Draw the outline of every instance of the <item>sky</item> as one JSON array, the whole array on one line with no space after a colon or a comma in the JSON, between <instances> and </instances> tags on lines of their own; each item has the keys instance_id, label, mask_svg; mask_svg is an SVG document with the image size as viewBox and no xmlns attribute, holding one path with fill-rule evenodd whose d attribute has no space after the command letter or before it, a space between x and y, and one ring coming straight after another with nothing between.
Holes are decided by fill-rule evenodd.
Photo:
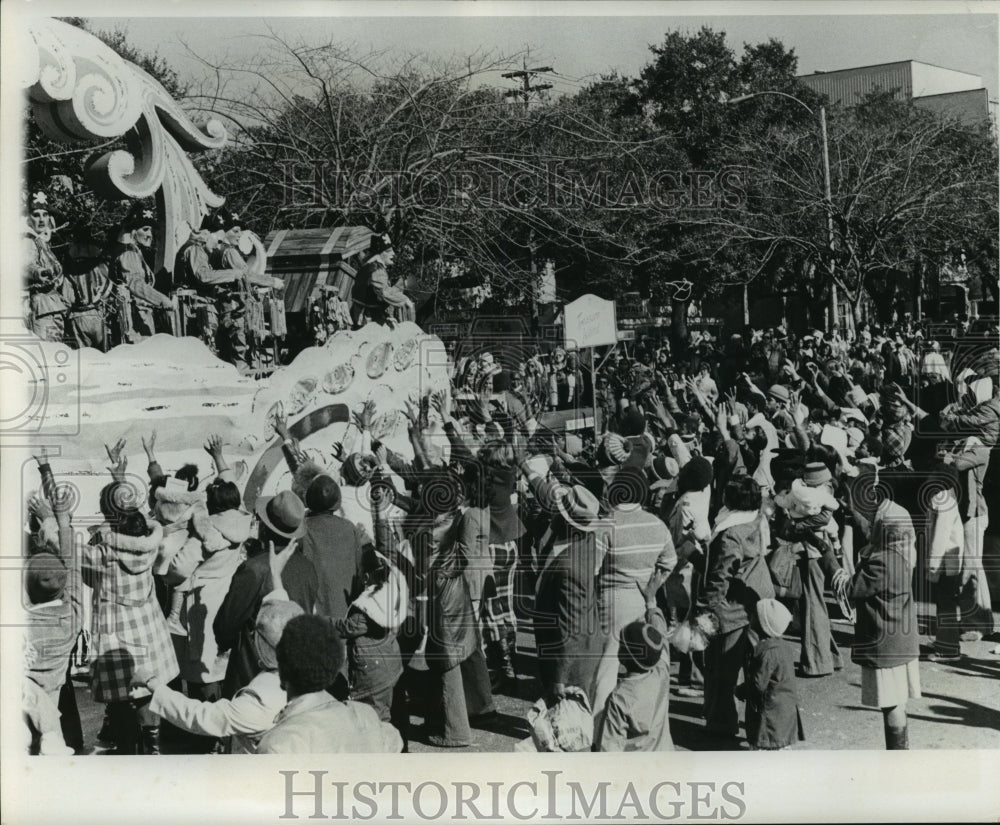
<instances>
[{"instance_id":1,"label":"sky","mask_svg":"<svg viewBox=\"0 0 1000 825\"><path fill-rule=\"evenodd\" d=\"M650 15L646 10L664 7L653 3L636 7L642 16L531 16L497 17L470 16L465 9L483 9L477 4L452 4L448 8L460 10L449 17L295 17L162 18L90 17L98 29L123 27L136 47L162 55L185 80L199 77L205 69L190 52L213 60L224 56L236 63L259 50L260 40L251 36L266 33L268 25L287 39L318 45L331 40L355 45L362 51L385 49L391 54L412 53L437 58L466 55L479 49L513 54L529 50L531 66L551 66L557 74L545 78L559 92L572 92L598 75L614 71L633 77L651 60L649 45L661 42L666 31L677 29L694 32L703 25L726 32L730 46L739 54L744 43L760 43L774 36L797 53L800 74L913 59L982 76L991 100L998 99L998 15L966 12L967 4L954 4L952 14L795 14L687 16ZM511 84L497 75L497 85ZM804 2L796 10L811 11Z\"/></svg>"}]
</instances>

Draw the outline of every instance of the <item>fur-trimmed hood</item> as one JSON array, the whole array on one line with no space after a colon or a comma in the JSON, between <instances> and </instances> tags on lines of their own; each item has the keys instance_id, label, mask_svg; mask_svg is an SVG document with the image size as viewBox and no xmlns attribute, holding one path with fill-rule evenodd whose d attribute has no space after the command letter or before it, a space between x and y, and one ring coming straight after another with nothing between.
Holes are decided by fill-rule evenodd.
<instances>
[{"instance_id":1,"label":"fur-trimmed hood","mask_svg":"<svg viewBox=\"0 0 1000 825\"><path fill-rule=\"evenodd\" d=\"M156 558L163 536L163 528L159 523L150 521L151 532L148 536L140 537L127 536L116 532L110 524L101 525L96 534L97 542L115 552L116 559L127 572L137 574L151 568Z\"/></svg>"},{"instance_id":2,"label":"fur-trimmed hood","mask_svg":"<svg viewBox=\"0 0 1000 825\"><path fill-rule=\"evenodd\" d=\"M206 552L211 553L230 547L236 547L243 544L250 535L252 519L249 513L234 509L210 515L205 510L195 510L191 523L192 531L201 541Z\"/></svg>"},{"instance_id":3,"label":"fur-trimmed hood","mask_svg":"<svg viewBox=\"0 0 1000 825\"><path fill-rule=\"evenodd\" d=\"M186 521L193 513L197 509L205 507L206 496L203 491L183 491L161 487L156 489L154 496L153 514L161 524L172 524L182 521Z\"/></svg>"}]
</instances>

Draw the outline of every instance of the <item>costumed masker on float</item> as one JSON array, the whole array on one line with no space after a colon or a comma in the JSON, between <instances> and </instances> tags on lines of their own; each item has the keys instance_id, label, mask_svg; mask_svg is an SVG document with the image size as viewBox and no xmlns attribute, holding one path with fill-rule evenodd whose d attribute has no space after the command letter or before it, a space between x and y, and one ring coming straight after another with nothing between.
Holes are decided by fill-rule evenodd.
<instances>
[{"instance_id":1,"label":"costumed masker on float","mask_svg":"<svg viewBox=\"0 0 1000 825\"><path fill-rule=\"evenodd\" d=\"M119 286L118 296L122 304L114 323L116 343L136 342L157 332L154 309L172 311L175 305L170 298L154 288L155 278L142 250L152 246L155 215L153 209L136 203L119 228L117 253L111 265L111 280Z\"/></svg>"},{"instance_id":2,"label":"costumed masker on float","mask_svg":"<svg viewBox=\"0 0 1000 825\"><path fill-rule=\"evenodd\" d=\"M59 341L63 340L67 303L62 292L64 284L63 269L51 248L51 240L55 227L55 221L49 210L47 195L43 192L36 192L31 195L24 249L26 262L27 314L27 327L42 340Z\"/></svg>"},{"instance_id":3,"label":"costumed masker on float","mask_svg":"<svg viewBox=\"0 0 1000 825\"><path fill-rule=\"evenodd\" d=\"M363 326L366 321L371 320L377 323L393 325L397 321L413 321L416 317L413 303L399 287L392 285L386 268L395 262L395 252L387 235L372 235L367 259L357 274L352 293L354 322L356 327Z\"/></svg>"}]
</instances>

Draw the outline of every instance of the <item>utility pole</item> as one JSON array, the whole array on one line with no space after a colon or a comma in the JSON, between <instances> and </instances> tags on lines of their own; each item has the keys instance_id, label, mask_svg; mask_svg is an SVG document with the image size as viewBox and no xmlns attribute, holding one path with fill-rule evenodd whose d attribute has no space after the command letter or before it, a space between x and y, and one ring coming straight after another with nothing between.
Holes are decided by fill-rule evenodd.
<instances>
[{"instance_id":1,"label":"utility pole","mask_svg":"<svg viewBox=\"0 0 1000 825\"><path fill-rule=\"evenodd\" d=\"M502 77L506 79L521 79L522 88L506 91L505 96L514 98L521 97L526 113L529 108L531 95L553 88L552 83L532 83L532 78L539 74L553 72L553 68L548 66L527 68L527 55L522 59L522 70L503 73ZM532 317L537 325L539 314L537 298L538 280L538 271L536 259L536 245L534 229L529 233L529 270L532 281Z\"/></svg>"},{"instance_id":2,"label":"utility pole","mask_svg":"<svg viewBox=\"0 0 1000 825\"><path fill-rule=\"evenodd\" d=\"M820 106L817 112L804 102L793 95L775 90L765 90L727 99L726 104L734 104L765 95L775 95L790 99L804 108L814 117L818 116L822 155L823 183L824 187L823 196L826 218L825 222L828 258L827 264L830 286L829 309L829 327L831 331L838 326L838 291L834 276L835 260L834 262L835 241L828 139L826 111L825 106Z\"/></svg>"},{"instance_id":3,"label":"utility pole","mask_svg":"<svg viewBox=\"0 0 1000 825\"><path fill-rule=\"evenodd\" d=\"M542 83L532 84L533 76L544 73L549 73L553 71L552 67L536 67L528 70L526 57L522 61L523 70L502 73L502 77L506 79L520 79L522 83L522 89L509 90L505 93L507 97L521 97L526 111L529 107L530 95L553 88L551 83Z\"/></svg>"},{"instance_id":4,"label":"utility pole","mask_svg":"<svg viewBox=\"0 0 1000 825\"><path fill-rule=\"evenodd\" d=\"M830 168L826 112L825 106L820 106L819 111L819 118L821 135L824 179L824 198L826 210L826 221L828 252L828 274L830 281L830 331L836 330L838 326L838 302L837 285L834 279L834 235Z\"/></svg>"}]
</instances>

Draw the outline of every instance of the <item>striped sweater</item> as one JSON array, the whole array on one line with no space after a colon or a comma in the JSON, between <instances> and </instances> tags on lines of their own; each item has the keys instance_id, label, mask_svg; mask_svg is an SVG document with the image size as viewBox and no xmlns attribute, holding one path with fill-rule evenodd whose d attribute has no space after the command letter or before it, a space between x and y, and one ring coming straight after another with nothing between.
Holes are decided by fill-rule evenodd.
<instances>
[{"instance_id":1,"label":"striped sweater","mask_svg":"<svg viewBox=\"0 0 1000 825\"><path fill-rule=\"evenodd\" d=\"M612 529L609 533L609 540L600 574L600 588L605 589L626 589L635 590L637 586L644 587L655 567L659 566L669 571L677 564L677 556L670 532L665 523L655 515L644 510L639 505L631 504L614 508L611 515Z\"/></svg>"}]
</instances>

